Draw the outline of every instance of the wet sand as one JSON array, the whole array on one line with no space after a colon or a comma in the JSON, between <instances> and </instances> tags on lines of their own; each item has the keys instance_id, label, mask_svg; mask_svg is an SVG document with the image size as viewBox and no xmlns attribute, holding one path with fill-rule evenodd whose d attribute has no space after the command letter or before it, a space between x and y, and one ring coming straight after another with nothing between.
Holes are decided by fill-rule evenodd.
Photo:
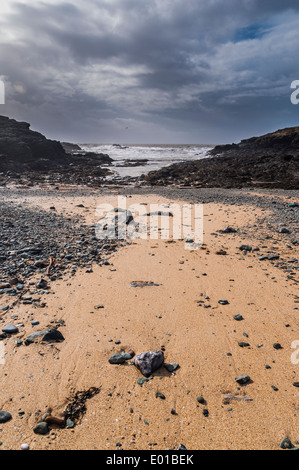
<instances>
[{"instance_id":1,"label":"wet sand","mask_svg":"<svg viewBox=\"0 0 299 470\"><path fill-rule=\"evenodd\" d=\"M204 207L204 244L201 250L187 251L184 241L138 240L118 249L108 260L110 264L101 267L94 264L90 273L80 268L74 275L67 271L62 279L50 283L50 294L41 296L46 303L45 308L17 303L12 310L2 313L2 323L23 323L20 333L3 341L5 348L5 365L0 365L1 409L11 413L13 420L0 426L0 439L3 449L19 449L24 442L32 449L83 449L166 450L183 444L189 449L278 449L282 440L288 437L294 445L299 441L298 424L298 389L292 385L299 380L299 364L292 363L292 345L298 338L298 276L269 260L260 261L259 257L269 251L279 254L281 260L287 261L298 257L298 246L290 245L289 236L274 232L269 224L272 214L268 201L265 208L250 205L250 199L239 205L219 202L205 202ZM2 194L1 198L38 210L55 210L66 217L81 217L88 226L96 223L95 208L100 203L116 204L117 191L109 194L93 191L78 195L52 191L50 197L37 192ZM99 394L86 402L87 412L73 429L51 429L47 436L38 436L32 432L44 413L61 416L74 392L99 387ZM115 353L132 349L136 354L163 348L166 363L178 362L180 367L173 375L161 367L142 388L136 381L143 375L128 361L123 365L111 365L107 360ZM62 319L64 326L59 329L66 340L58 344L36 344L16 346L15 339L24 340L28 335ZM174 203L173 195L145 194L131 194L130 203ZM156 286L139 288L130 287L133 281L155 282ZM234 379L243 374L249 375L252 381L241 387ZM238 248L245 244L261 250L245 254ZM229 226L235 228L238 233L226 234L218 232ZM288 205L290 195L282 191L279 200ZM7 296L1 296L1 306L11 302ZM228 402L224 396L229 394L239 398ZM41 322L38 326L31 327L31 319ZM244 319L238 322L233 317L239 313ZM203 396L206 402L203 406L196 399ZM279 342L283 349L277 350L272 346ZM228 300L228 305L218 304L221 299ZM165 400L156 397L157 392L164 394ZM250 397L253 401L244 401L241 397ZM202 410L208 410L209 416L205 417ZM271 193L264 199L271 202ZM191 202L189 197L179 201ZM239 347L244 342L250 346Z\"/></svg>"}]
</instances>

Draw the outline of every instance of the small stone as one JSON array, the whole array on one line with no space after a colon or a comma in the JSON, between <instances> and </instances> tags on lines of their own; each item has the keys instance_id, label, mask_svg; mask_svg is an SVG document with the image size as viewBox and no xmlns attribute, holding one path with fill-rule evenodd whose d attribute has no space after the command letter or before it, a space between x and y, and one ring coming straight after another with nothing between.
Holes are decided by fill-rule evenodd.
<instances>
[{"instance_id":1,"label":"small stone","mask_svg":"<svg viewBox=\"0 0 299 470\"><path fill-rule=\"evenodd\" d=\"M11 420L12 418L11 414L7 412L3 411L0 411L0 424L5 423Z\"/></svg>"},{"instance_id":2,"label":"small stone","mask_svg":"<svg viewBox=\"0 0 299 470\"><path fill-rule=\"evenodd\" d=\"M244 320L243 316L241 315L237 315L233 317L236 321L240 321Z\"/></svg>"},{"instance_id":3,"label":"small stone","mask_svg":"<svg viewBox=\"0 0 299 470\"><path fill-rule=\"evenodd\" d=\"M48 284L46 280L44 279L39 279L39 280L36 285L36 288L39 289L46 289L48 288Z\"/></svg>"},{"instance_id":4,"label":"small stone","mask_svg":"<svg viewBox=\"0 0 299 470\"><path fill-rule=\"evenodd\" d=\"M197 402L201 404L205 404L205 400L202 396L198 396L200 397L197 397Z\"/></svg>"},{"instance_id":5,"label":"small stone","mask_svg":"<svg viewBox=\"0 0 299 470\"><path fill-rule=\"evenodd\" d=\"M33 430L35 434L44 435L48 434L49 430L47 423L43 422L41 422L36 425Z\"/></svg>"},{"instance_id":6,"label":"small stone","mask_svg":"<svg viewBox=\"0 0 299 470\"><path fill-rule=\"evenodd\" d=\"M109 363L112 364L122 364L126 361L125 360L124 356L119 353L117 353L115 354L109 358Z\"/></svg>"},{"instance_id":7,"label":"small stone","mask_svg":"<svg viewBox=\"0 0 299 470\"><path fill-rule=\"evenodd\" d=\"M29 449L29 445L27 444L22 444L21 446L21 450L26 451L30 450Z\"/></svg>"},{"instance_id":8,"label":"small stone","mask_svg":"<svg viewBox=\"0 0 299 470\"><path fill-rule=\"evenodd\" d=\"M137 381L138 385L143 386L143 384L149 381L149 379L145 378L139 378Z\"/></svg>"},{"instance_id":9,"label":"small stone","mask_svg":"<svg viewBox=\"0 0 299 470\"><path fill-rule=\"evenodd\" d=\"M17 327L11 324L6 325L3 329L2 327L2 332L6 334L17 334L19 331Z\"/></svg>"},{"instance_id":10,"label":"small stone","mask_svg":"<svg viewBox=\"0 0 299 470\"><path fill-rule=\"evenodd\" d=\"M285 450L286 449L292 449L293 447L292 443L291 443L290 439L287 438L285 439L281 442L280 447Z\"/></svg>"},{"instance_id":11,"label":"small stone","mask_svg":"<svg viewBox=\"0 0 299 470\"><path fill-rule=\"evenodd\" d=\"M245 375L241 375L241 376L236 378L235 381L240 384L243 385L247 384L250 380L251 380L249 376L244 374Z\"/></svg>"},{"instance_id":12,"label":"small stone","mask_svg":"<svg viewBox=\"0 0 299 470\"><path fill-rule=\"evenodd\" d=\"M183 451L188 449L184 446L184 445L180 444L178 448L179 451Z\"/></svg>"},{"instance_id":13,"label":"small stone","mask_svg":"<svg viewBox=\"0 0 299 470\"><path fill-rule=\"evenodd\" d=\"M165 395L159 392L156 392L155 396L157 397L155 398L161 398L159 399L165 400L166 396L165 398Z\"/></svg>"},{"instance_id":14,"label":"small stone","mask_svg":"<svg viewBox=\"0 0 299 470\"><path fill-rule=\"evenodd\" d=\"M69 417L66 421L66 429L73 429L75 426L74 420L73 422Z\"/></svg>"},{"instance_id":15,"label":"small stone","mask_svg":"<svg viewBox=\"0 0 299 470\"><path fill-rule=\"evenodd\" d=\"M226 300L220 300L217 302L221 305L227 305L230 303Z\"/></svg>"},{"instance_id":16,"label":"small stone","mask_svg":"<svg viewBox=\"0 0 299 470\"><path fill-rule=\"evenodd\" d=\"M276 343L273 344L274 349L279 350L283 349L284 348L280 345L282 344Z\"/></svg>"},{"instance_id":17,"label":"small stone","mask_svg":"<svg viewBox=\"0 0 299 470\"><path fill-rule=\"evenodd\" d=\"M206 409L205 408L202 412L205 417L209 417L209 411Z\"/></svg>"},{"instance_id":18,"label":"small stone","mask_svg":"<svg viewBox=\"0 0 299 470\"><path fill-rule=\"evenodd\" d=\"M175 371L180 367L178 363L170 363L168 364L164 364L164 366L167 370L167 371L171 373Z\"/></svg>"}]
</instances>

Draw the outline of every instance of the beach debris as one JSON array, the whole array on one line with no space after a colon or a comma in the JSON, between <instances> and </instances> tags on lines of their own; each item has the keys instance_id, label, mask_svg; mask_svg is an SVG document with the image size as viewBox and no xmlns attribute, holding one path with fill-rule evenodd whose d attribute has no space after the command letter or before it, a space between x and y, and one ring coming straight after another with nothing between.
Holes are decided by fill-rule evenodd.
<instances>
[{"instance_id":1,"label":"beach debris","mask_svg":"<svg viewBox=\"0 0 299 470\"><path fill-rule=\"evenodd\" d=\"M41 435L45 435L49 433L49 428L46 422L40 422L35 426L33 430L35 434Z\"/></svg>"},{"instance_id":2,"label":"beach debris","mask_svg":"<svg viewBox=\"0 0 299 470\"><path fill-rule=\"evenodd\" d=\"M18 327L14 326L16 325L9 324L7 325L6 326L2 328L2 332L6 334L17 334L19 331Z\"/></svg>"},{"instance_id":3,"label":"beach debris","mask_svg":"<svg viewBox=\"0 0 299 470\"><path fill-rule=\"evenodd\" d=\"M156 392L155 397L157 398L161 398L159 399L165 400L165 398L166 398L164 394L160 392Z\"/></svg>"},{"instance_id":4,"label":"beach debris","mask_svg":"<svg viewBox=\"0 0 299 470\"><path fill-rule=\"evenodd\" d=\"M152 373L161 367L164 361L164 355L162 351L151 351L149 352L145 352L138 355L134 358L134 364L141 372L145 377L149 377Z\"/></svg>"},{"instance_id":5,"label":"beach debris","mask_svg":"<svg viewBox=\"0 0 299 470\"><path fill-rule=\"evenodd\" d=\"M242 375L236 378L235 381L240 384L243 385L247 384L251 379L250 378L248 375L244 374L245 375Z\"/></svg>"},{"instance_id":6,"label":"beach debris","mask_svg":"<svg viewBox=\"0 0 299 470\"><path fill-rule=\"evenodd\" d=\"M26 338L24 343L27 346L35 342L36 340L41 339L42 342L55 343L64 341L64 338L60 331L54 328L53 329L42 331L38 331L31 334Z\"/></svg>"},{"instance_id":7,"label":"beach debris","mask_svg":"<svg viewBox=\"0 0 299 470\"><path fill-rule=\"evenodd\" d=\"M115 353L114 355L109 358L109 363L112 364L123 364L126 360L127 359L123 355L119 353Z\"/></svg>"},{"instance_id":8,"label":"beach debris","mask_svg":"<svg viewBox=\"0 0 299 470\"><path fill-rule=\"evenodd\" d=\"M0 411L0 423L2 424L7 422L11 420L12 418L11 414L5 411Z\"/></svg>"},{"instance_id":9,"label":"beach debris","mask_svg":"<svg viewBox=\"0 0 299 470\"><path fill-rule=\"evenodd\" d=\"M140 287L140 288L147 287L160 286L160 284L155 283L151 281L133 281L130 285L130 287L135 287L133 288Z\"/></svg>"},{"instance_id":10,"label":"beach debris","mask_svg":"<svg viewBox=\"0 0 299 470\"><path fill-rule=\"evenodd\" d=\"M248 396L243 396L230 394L226 394L224 395L223 396L223 404L229 404L232 400L241 401L250 402L254 400Z\"/></svg>"},{"instance_id":11,"label":"beach debris","mask_svg":"<svg viewBox=\"0 0 299 470\"><path fill-rule=\"evenodd\" d=\"M100 388L92 387L85 391L79 391L75 393L74 397L69 399L70 401L64 413L66 420L70 419L74 423L83 416L86 412L86 402L90 399L97 395L100 391Z\"/></svg>"},{"instance_id":12,"label":"beach debris","mask_svg":"<svg viewBox=\"0 0 299 470\"><path fill-rule=\"evenodd\" d=\"M44 421L50 426L52 427L53 426L61 428L64 428L66 423L65 416L64 418L60 418L50 415L46 417Z\"/></svg>"}]
</instances>

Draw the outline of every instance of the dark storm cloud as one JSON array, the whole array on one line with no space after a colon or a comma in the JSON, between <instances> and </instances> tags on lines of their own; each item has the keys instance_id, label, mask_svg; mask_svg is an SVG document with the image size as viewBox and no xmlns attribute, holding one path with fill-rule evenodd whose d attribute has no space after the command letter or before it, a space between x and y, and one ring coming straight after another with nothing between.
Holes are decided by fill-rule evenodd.
<instances>
[{"instance_id":1,"label":"dark storm cloud","mask_svg":"<svg viewBox=\"0 0 299 470\"><path fill-rule=\"evenodd\" d=\"M299 6L296 1L218 0L75 0L68 2L33 0L29 2L6 0L0 20L0 75L5 77L7 92L7 103L0 112L18 118L27 120L51 137L65 138L77 141L156 141L228 141L289 125L295 125L299 110L290 104L290 83L299 78L297 46L299 42Z\"/></svg>"}]
</instances>

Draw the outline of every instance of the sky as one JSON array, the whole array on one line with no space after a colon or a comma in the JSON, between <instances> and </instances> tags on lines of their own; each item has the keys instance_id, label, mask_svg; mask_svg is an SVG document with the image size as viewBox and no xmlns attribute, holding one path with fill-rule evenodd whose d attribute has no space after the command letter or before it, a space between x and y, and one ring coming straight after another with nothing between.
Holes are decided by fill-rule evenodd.
<instances>
[{"instance_id":1,"label":"sky","mask_svg":"<svg viewBox=\"0 0 299 470\"><path fill-rule=\"evenodd\" d=\"M5 104L0 104L0 114L31 123L32 128L53 139L73 142L110 143L189 143L206 144L229 143L286 127L299 125L299 107L291 103L291 83L299 78L299 2L295 0L78 0L65 1L48 0L5 0L1 5L0 28L0 79L5 83Z\"/></svg>"}]
</instances>

